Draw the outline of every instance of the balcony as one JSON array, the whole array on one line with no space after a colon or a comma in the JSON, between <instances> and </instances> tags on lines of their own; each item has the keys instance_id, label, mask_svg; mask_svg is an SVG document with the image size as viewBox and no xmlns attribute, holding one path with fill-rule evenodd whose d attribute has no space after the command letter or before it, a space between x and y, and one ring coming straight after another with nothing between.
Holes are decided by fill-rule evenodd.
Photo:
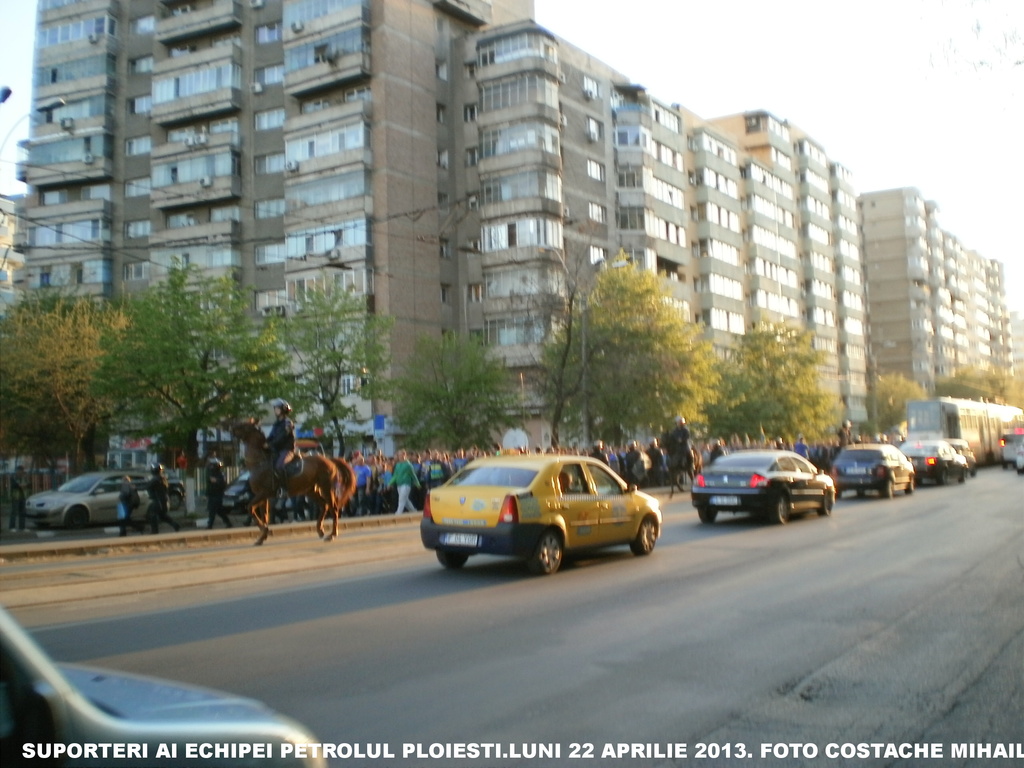
<instances>
[{"instance_id":1,"label":"balcony","mask_svg":"<svg viewBox=\"0 0 1024 768\"><path fill-rule=\"evenodd\" d=\"M434 0L434 7L469 24L478 27L490 24L492 19L492 7L493 3L489 0Z\"/></svg>"},{"instance_id":2,"label":"balcony","mask_svg":"<svg viewBox=\"0 0 1024 768\"><path fill-rule=\"evenodd\" d=\"M150 197L153 208L163 209L201 204L233 199L240 197L242 184L240 175L207 176L198 179L151 189Z\"/></svg>"},{"instance_id":3,"label":"balcony","mask_svg":"<svg viewBox=\"0 0 1024 768\"><path fill-rule=\"evenodd\" d=\"M56 185L65 185L72 180L76 182L94 181L111 178L113 171L113 162L111 158L99 156L84 151L78 159L45 164L35 163L31 160L19 169L19 173L23 173L25 178L18 178L33 187L44 187Z\"/></svg>"},{"instance_id":4,"label":"balcony","mask_svg":"<svg viewBox=\"0 0 1024 768\"><path fill-rule=\"evenodd\" d=\"M155 40L161 44L172 45L191 38L217 33L241 27L242 15L241 3L236 0L214 0L213 4L207 7L175 15L169 12L156 23Z\"/></svg>"},{"instance_id":5,"label":"balcony","mask_svg":"<svg viewBox=\"0 0 1024 768\"><path fill-rule=\"evenodd\" d=\"M363 51L346 54L336 54L327 48L323 53L318 55L322 59L309 66L285 72L284 89L286 94L296 97L303 97L316 92L333 88L352 82L363 80L370 76L370 55Z\"/></svg>"},{"instance_id":6,"label":"balcony","mask_svg":"<svg viewBox=\"0 0 1024 768\"><path fill-rule=\"evenodd\" d=\"M237 111L241 108L243 101L241 86L241 49L234 45L219 46L159 62L153 72L154 96L151 117L152 121L164 126L195 121L199 119ZM233 71L233 77L236 81L217 89L174 98L157 100L161 88L170 86L168 81L193 74L198 70L205 69L214 70L229 66ZM175 91L179 85L174 82Z\"/></svg>"},{"instance_id":7,"label":"balcony","mask_svg":"<svg viewBox=\"0 0 1024 768\"><path fill-rule=\"evenodd\" d=\"M79 2L52 8L42 13L39 20L41 26L49 26L66 21L71 21L81 18L93 18L102 14L108 14L116 19L121 19L121 4L119 0L79 0Z\"/></svg>"},{"instance_id":8,"label":"balcony","mask_svg":"<svg viewBox=\"0 0 1024 768\"><path fill-rule=\"evenodd\" d=\"M186 227L161 230L152 233L149 238L149 244L151 248L163 248L188 244L203 245L221 245L225 244L238 245L240 239L241 225L239 221L229 220L223 221L202 223Z\"/></svg>"}]
</instances>

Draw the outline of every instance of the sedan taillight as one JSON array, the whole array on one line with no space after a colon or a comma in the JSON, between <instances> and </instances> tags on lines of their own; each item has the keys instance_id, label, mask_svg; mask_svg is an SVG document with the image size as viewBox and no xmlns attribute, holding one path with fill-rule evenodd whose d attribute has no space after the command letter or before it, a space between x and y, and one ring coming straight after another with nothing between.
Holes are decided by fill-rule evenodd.
<instances>
[{"instance_id":1,"label":"sedan taillight","mask_svg":"<svg viewBox=\"0 0 1024 768\"><path fill-rule=\"evenodd\" d=\"M929 466L934 466L938 463L936 457L927 457L925 461L925 463Z\"/></svg>"},{"instance_id":2,"label":"sedan taillight","mask_svg":"<svg viewBox=\"0 0 1024 768\"><path fill-rule=\"evenodd\" d=\"M751 477L748 485L752 488L756 488L765 487L768 485L768 479L760 474L754 473Z\"/></svg>"},{"instance_id":3,"label":"sedan taillight","mask_svg":"<svg viewBox=\"0 0 1024 768\"><path fill-rule=\"evenodd\" d=\"M430 500L430 496L429 491L426 495L424 502L423 518L428 520L432 520L431 507Z\"/></svg>"},{"instance_id":4,"label":"sedan taillight","mask_svg":"<svg viewBox=\"0 0 1024 768\"><path fill-rule=\"evenodd\" d=\"M498 523L519 523L519 513L517 500L515 496L510 494L505 496L503 503L498 515Z\"/></svg>"},{"instance_id":5,"label":"sedan taillight","mask_svg":"<svg viewBox=\"0 0 1024 768\"><path fill-rule=\"evenodd\" d=\"M702 488L706 487L704 475L700 473L694 480L694 485Z\"/></svg>"}]
</instances>

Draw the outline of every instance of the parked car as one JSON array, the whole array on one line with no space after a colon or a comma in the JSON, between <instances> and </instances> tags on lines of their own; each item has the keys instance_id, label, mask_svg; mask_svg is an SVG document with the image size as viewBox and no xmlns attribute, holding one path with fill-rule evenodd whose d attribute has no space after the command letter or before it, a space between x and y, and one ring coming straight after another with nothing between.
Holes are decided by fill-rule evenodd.
<instances>
[{"instance_id":1,"label":"parked car","mask_svg":"<svg viewBox=\"0 0 1024 768\"><path fill-rule=\"evenodd\" d=\"M877 492L883 498L892 498L898 489L908 494L914 493L916 474L913 463L894 445L883 443L872 444L857 444L844 447L833 461L831 473L834 481L837 499L846 491L855 491L857 495L862 497L869 491Z\"/></svg>"},{"instance_id":2,"label":"parked car","mask_svg":"<svg viewBox=\"0 0 1024 768\"><path fill-rule=\"evenodd\" d=\"M1001 452L1001 462L1004 469L1015 465L1016 460L1016 456L1020 447L1024 446L1024 428L1018 427L1003 434L1000 440Z\"/></svg>"},{"instance_id":3,"label":"parked car","mask_svg":"<svg viewBox=\"0 0 1024 768\"><path fill-rule=\"evenodd\" d=\"M102 669L54 663L45 652L4 609L0 607L0 713L4 713L0 754L5 765L118 765L147 766L170 765L226 765L232 762L209 751L208 756L185 759L186 744L265 746L270 757L235 762L260 765L325 767L328 761L321 757L295 757L293 745L319 742L303 725L273 711L261 702L218 691ZM71 753L85 744L109 752L90 759ZM176 747L178 758L157 757L160 744ZM115 757L115 747L133 750ZM67 750L57 757L55 749Z\"/></svg>"},{"instance_id":4,"label":"parked car","mask_svg":"<svg viewBox=\"0 0 1024 768\"><path fill-rule=\"evenodd\" d=\"M694 479L691 495L693 506L697 508L699 518L704 523L714 523L719 512L752 513L776 524L786 524L793 514L814 511L821 516L831 516L836 496L833 478L796 453L782 450L755 450L738 452L720 457Z\"/></svg>"},{"instance_id":5,"label":"parked car","mask_svg":"<svg viewBox=\"0 0 1024 768\"><path fill-rule=\"evenodd\" d=\"M1015 461L1016 469L1018 474L1024 474L1024 443L1018 446Z\"/></svg>"},{"instance_id":6,"label":"parked car","mask_svg":"<svg viewBox=\"0 0 1024 768\"><path fill-rule=\"evenodd\" d=\"M901 446L901 450L914 464L918 482L929 480L941 485L949 484L954 478L960 483L965 482L967 475L967 464L946 440L932 440L930 441L906 441Z\"/></svg>"},{"instance_id":7,"label":"parked car","mask_svg":"<svg viewBox=\"0 0 1024 768\"><path fill-rule=\"evenodd\" d=\"M430 490L425 500L420 537L425 548L434 550L440 563L447 568L461 568L470 556L480 554L503 555L524 559L531 571L540 574L556 573L566 555L586 550L628 544L635 555L649 555L661 533L662 517L659 501L628 484L601 461L581 456L537 454L484 457L471 462L440 487Z\"/></svg>"},{"instance_id":8,"label":"parked car","mask_svg":"<svg viewBox=\"0 0 1024 768\"><path fill-rule=\"evenodd\" d=\"M967 440L958 438L951 438L947 440L957 453L964 458L968 472L972 478L977 475L977 459L973 450Z\"/></svg>"},{"instance_id":9,"label":"parked car","mask_svg":"<svg viewBox=\"0 0 1024 768\"><path fill-rule=\"evenodd\" d=\"M139 470L118 471L92 472L72 478L54 490L40 492L32 495L26 501L26 521L38 528L60 527L77 528L93 525L116 523L120 486L123 478L127 475L140 493L141 505L140 510L144 511L148 501L147 487L151 476Z\"/></svg>"},{"instance_id":10,"label":"parked car","mask_svg":"<svg viewBox=\"0 0 1024 768\"><path fill-rule=\"evenodd\" d=\"M249 474L247 470L240 473L236 480L229 484L223 495L223 508L229 514L248 514L251 500L253 495L248 483Z\"/></svg>"}]
</instances>

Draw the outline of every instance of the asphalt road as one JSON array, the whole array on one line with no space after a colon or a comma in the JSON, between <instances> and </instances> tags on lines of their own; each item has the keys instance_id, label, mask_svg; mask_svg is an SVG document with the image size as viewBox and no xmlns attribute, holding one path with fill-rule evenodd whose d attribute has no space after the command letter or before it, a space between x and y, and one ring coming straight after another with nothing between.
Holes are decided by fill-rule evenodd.
<instances>
[{"instance_id":1,"label":"asphalt road","mask_svg":"<svg viewBox=\"0 0 1024 768\"><path fill-rule=\"evenodd\" d=\"M776 528L725 515L713 526L701 525L687 502L669 504L664 533L651 557L635 558L625 548L571 563L552 577L529 577L520 564L492 558L472 559L462 571L445 571L419 545L416 525L349 533L327 545L304 536L275 538L258 550L243 539L206 542L196 549L164 549L0 565L0 598L54 657L173 678L253 696L309 725L324 742L393 753L395 758L336 760L336 765L455 766L573 765L980 766L1021 764L1020 758L954 757L955 744L1001 745L1017 756L1024 740L1024 478L991 468L962 486L927 487L893 500L842 499L830 519L813 516ZM444 757L465 744L499 744L500 756Z\"/></svg>"}]
</instances>

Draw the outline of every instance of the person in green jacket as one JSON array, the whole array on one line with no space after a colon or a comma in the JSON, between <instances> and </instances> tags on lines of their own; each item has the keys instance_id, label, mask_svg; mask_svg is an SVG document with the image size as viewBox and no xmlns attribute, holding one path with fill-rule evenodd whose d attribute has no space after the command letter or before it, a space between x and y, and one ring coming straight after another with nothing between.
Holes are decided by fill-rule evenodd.
<instances>
[{"instance_id":1,"label":"person in green jacket","mask_svg":"<svg viewBox=\"0 0 1024 768\"><path fill-rule=\"evenodd\" d=\"M406 511L406 506L410 512L418 512L410 500L410 496L413 485L420 488L420 482L412 465L408 460L407 450L402 449L398 452L392 476L388 484L389 486L397 486L398 492L398 499L396 514L401 514Z\"/></svg>"}]
</instances>

